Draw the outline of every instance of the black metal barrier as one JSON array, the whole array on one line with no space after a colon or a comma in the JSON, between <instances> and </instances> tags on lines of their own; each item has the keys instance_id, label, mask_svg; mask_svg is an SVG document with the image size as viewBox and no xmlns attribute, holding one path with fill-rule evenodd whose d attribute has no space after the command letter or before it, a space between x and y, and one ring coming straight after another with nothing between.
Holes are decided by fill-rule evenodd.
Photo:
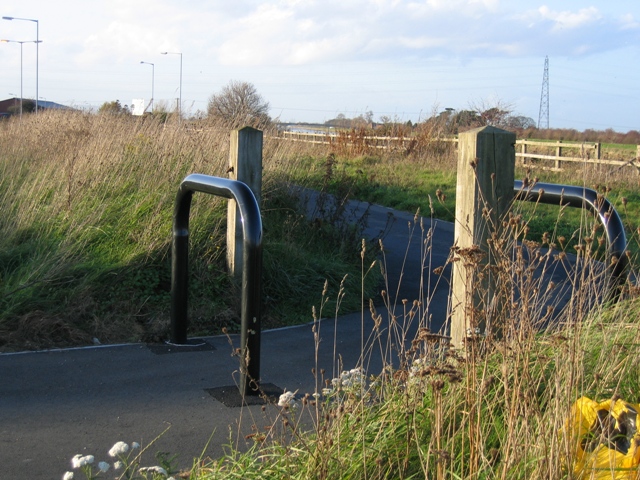
<instances>
[{"instance_id":1,"label":"black metal barrier","mask_svg":"<svg viewBox=\"0 0 640 480\"><path fill-rule=\"evenodd\" d=\"M518 180L514 182L515 199L557 205L567 205L579 208L586 208L597 215L605 230L608 245L607 256L607 267L610 272L610 279L607 291L604 300L617 300L620 294L620 287L625 282L629 261L626 254L627 242L624 227L619 215L608 200L594 190L582 187L544 183L535 183L525 186L524 182Z\"/></svg>"},{"instance_id":2,"label":"black metal barrier","mask_svg":"<svg viewBox=\"0 0 640 480\"><path fill-rule=\"evenodd\" d=\"M188 309L188 262L189 240L189 216L192 197L194 192L202 192L235 200L241 215L243 235L242 292L241 307L241 365L240 394L245 395L258 395L257 387L260 377L261 309L262 225L259 207L254 194L247 185L239 181L199 174L191 174L184 178L177 193L173 219L171 304L171 342L178 345L187 343Z\"/></svg>"}]
</instances>

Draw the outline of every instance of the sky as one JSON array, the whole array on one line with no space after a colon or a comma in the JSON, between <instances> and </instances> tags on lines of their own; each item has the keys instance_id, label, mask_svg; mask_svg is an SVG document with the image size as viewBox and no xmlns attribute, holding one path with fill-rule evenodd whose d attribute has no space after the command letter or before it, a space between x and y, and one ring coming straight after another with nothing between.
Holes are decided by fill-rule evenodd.
<instances>
[{"instance_id":1,"label":"sky","mask_svg":"<svg viewBox=\"0 0 640 480\"><path fill-rule=\"evenodd\" d=\"M554 128L640 130L640 2L636 0L271 0L36 0L2 0L0 15L39 21L0 20L0 38L31 43L0 43L0 99L20 96L21 80L24 98L36 97L36 76L40 99L81 108L96 109L105 102L117 100L129 106L133 99L155 100L156 105L175 106L181 92L183 113L193 115L206 111L208 100L232 80L251 82L271 107L271 115L285 122L324 122L341 114L351 117L373 112L374 121L386 117L406 122L423 120L448 107L459 110L507 104L515 114L539 120L545 59L549 58L549 127Z\"/></svg>"}]
</instances>

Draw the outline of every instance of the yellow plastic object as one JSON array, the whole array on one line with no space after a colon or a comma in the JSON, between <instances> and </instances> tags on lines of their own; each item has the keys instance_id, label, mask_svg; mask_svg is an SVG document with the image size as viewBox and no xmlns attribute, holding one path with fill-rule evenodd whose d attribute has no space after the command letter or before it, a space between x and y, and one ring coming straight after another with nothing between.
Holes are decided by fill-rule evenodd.
<instances>
[{"instance_id":1,"label":"yellow plastic object","mask_svg":"<svg viewBox=\"0 0 640 480\"><path fill-rule=\"evenodd\" d=\"M571 444L576 454L573 472L577 479L609 480L614 479L635 480L640 479L640 435L636 426L637 414L640 410L640 406L620 400L609 400L598 403L586 397L582 397L576 401L572 408L571 416L566 425L567 430L571 435Z\"/></svg>"}]
</instances>

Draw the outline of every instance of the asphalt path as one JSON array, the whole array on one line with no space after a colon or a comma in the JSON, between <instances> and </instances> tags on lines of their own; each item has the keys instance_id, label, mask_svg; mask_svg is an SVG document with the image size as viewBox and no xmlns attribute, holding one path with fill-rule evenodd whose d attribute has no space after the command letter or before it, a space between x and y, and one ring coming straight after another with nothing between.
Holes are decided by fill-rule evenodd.
<instances>
[{"instance_id":1,"label":"asphalt path","mask_svg":"<svg viewBox=\"0 0 640 480\"><path fill-rule=\"evenodd\" d=\"M235 386L238 380L238 359L232 354L239 340L235 337L217 336L193 341L200 345L184 347L141 344L93 347L8 354L0 354L0 478L41 480L58 479L70 466L70 459L76 454L94 454L96 461L109 461L108 450L116 441L137 442L144 446L153 441L145 465L154 464L152 452L160 451L178 454L178 466L188 468L196 457L219 457L228 443L242 448L250 442L245 436L274 422L279 410L273 405L247 405L242 403ZM365 203L350 202L345 213L358 220L366 213L364 236L377 239L383 231L383 252L380 256L387 278L388 306L378 297L377 308L385 323L391 314L402 319L403 301L423 300L422 318L434 332L446 322L449 286L432 274L432 268L445 265L453 240L453 225ZM314 328L311 324L262 332L261 357L261 384L267 393L277 396L286 389L301 395L322 387L321 370L328 379L342 369L354 368L362 359L360 351L368 352L364 362L374 374L382 361L380 352L387 352L398 340L386 330L376 339L371 339L372 320L367 308L365 312L324 319ZM308 215L315 215L311 206Z\"/></svg>"}]
</instances>

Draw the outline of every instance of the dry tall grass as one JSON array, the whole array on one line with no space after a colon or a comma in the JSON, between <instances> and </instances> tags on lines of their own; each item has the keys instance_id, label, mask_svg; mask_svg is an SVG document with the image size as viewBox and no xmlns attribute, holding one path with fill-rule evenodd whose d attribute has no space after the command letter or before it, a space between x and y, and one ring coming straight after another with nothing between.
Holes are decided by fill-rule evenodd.
<instances>
[{"instance_id":1,"label":"dry tall grass","mask_svg":"<svg viewBox=\"0 0 640 480\"><path fill-rule=\"evenodd\" d=\"M388 303L379 313L373 305L364 319L363 331L372 331L359 363L324 383L320 373L317 391L307 393L294 402L288 397L270 427L251 436L254 446L246 455L233 450L229 456L194 468L190 478L397 479L422 478L445 479L578 479L637 478L639 468L622 469L613 453L598 464L590 453L618 441L614 436L623 436L624 454L637 459L639 452L635 419L627 430L599 429L597 422L586 426L590 434L572 429L576 401L584 396L601 401L622 399L635 404L640 398L640 357L633 353L640 342L640 325L636 320L640 305L631 286L624 291L622 303L602 305L603 269L598 259L598 242L589 242L596 220L587 214L579 236L586 245L571 262L561 240L550 233L540 243L527 239L527 222L515 204L501 228L495 230L491 244L492 266L482 264L483 252L453 248L448 262L462 262L477 273L476 294L484 296L482 276L492 275L503 302L491 313L496 335L470 331L464 355L451 349L446 336L431 331L428 305L432 298L404 302L400 308ZM445 266L428 264L431 231L421 232L426 249L424 268L437 271L447 281ZM372 352L382 352L383 364L381 371L366 371ZM562 270L561 280L552 276L554 268ZM481 312L468 313L489 315L490 301Z\"/></svg>"},{"instance_id":2,"label":"dry tall grass","mask_svg":"<svg viewBox=\"0 0 640 480\"><path fill-rule=\"evenodd\" d=\"M211 122L167 124L153 118L45 111L37 115L0 122L0 232L1 304L5 320L0 321L0 347L31 348L90 343L96 338L104 342L159 339L168 324L169 275L167 258L170 247L173 204L180 181L190 172L227 177L230 130ZM191 237L200 262L194 266L195 283L214 285L212 290L201 289L209 297L224 299L229 285L219 272L224 269L224 199L197 197L192 208ZM298 167L296 145L274 141L270 132L265 130L263 204L267 215L275 210L290 211L287 229L293 232L302 225L293 205L287 204L288 177ZM234 319L233 300L227 297L227 307L218 304L214 312L194 306L194 320L213 316L223 322Z\"/></svg>"}]
</instances>

